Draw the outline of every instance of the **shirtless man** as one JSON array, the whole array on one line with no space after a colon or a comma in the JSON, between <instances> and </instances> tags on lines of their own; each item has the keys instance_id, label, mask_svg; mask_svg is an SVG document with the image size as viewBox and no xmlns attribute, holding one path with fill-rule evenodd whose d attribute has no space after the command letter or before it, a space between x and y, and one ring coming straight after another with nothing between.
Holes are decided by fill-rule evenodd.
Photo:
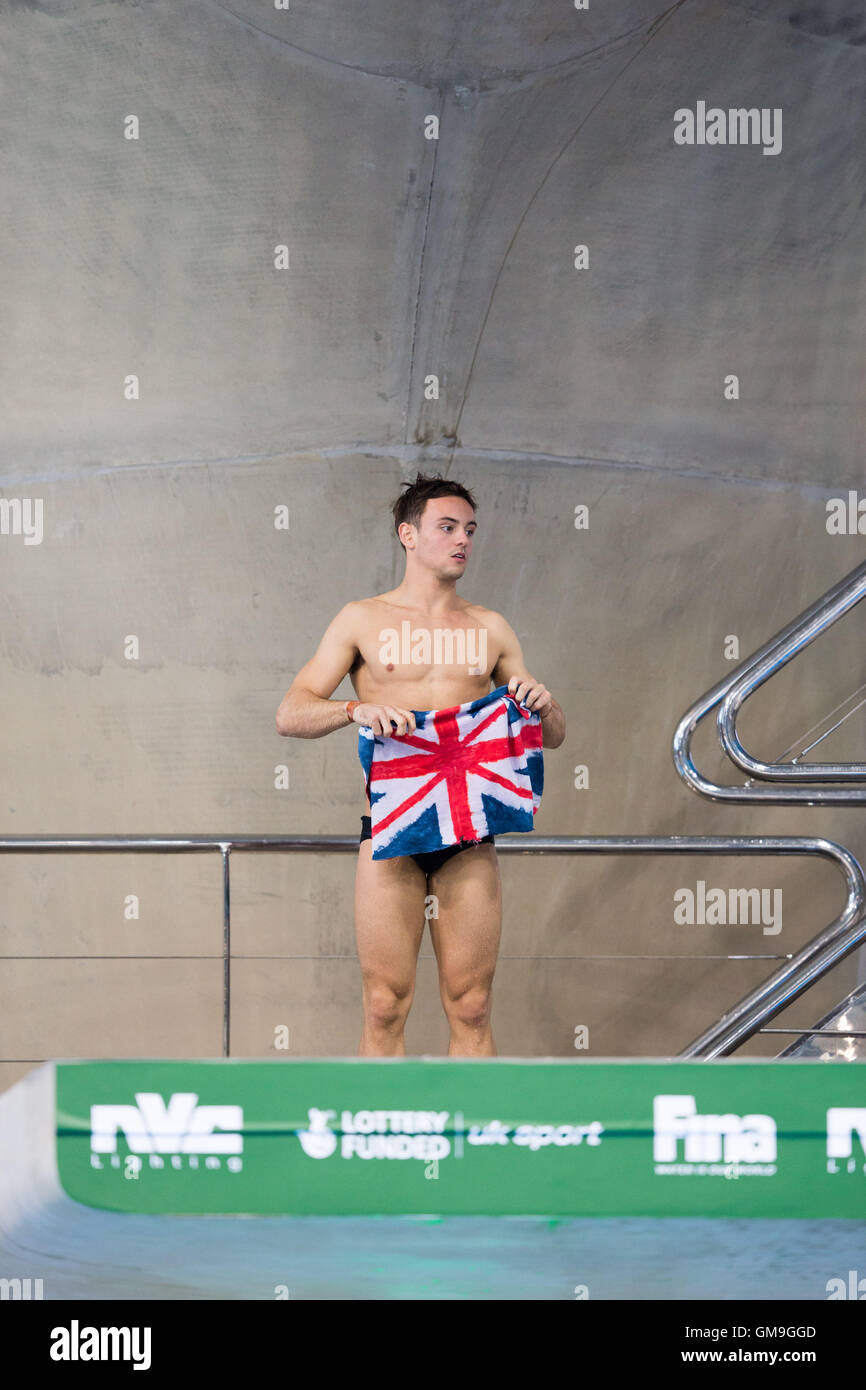
<instances>
[{"instance_id":1,"label":"shirtless man","mask_svg":"<svg viewBox=\"0 0 866 1390\"><path fill-rule=\"evenodd\" d=\"M457 596L456 587L468 564L477 527L474 497L462 484L419 474L393 505L395 531L405 551L406 567L402 582L390 592L347 603L330 623L313 658L299 671L276 713L279 734L314 739L355 723L365 725L378 735L415 731L414 710L442 709L471 701L502 685L541 718L544 749L560 747L566 734L563 712L544 685L528 674L516 635L501 614ZM355 925L363 985L364 1021L359 1056L405 1056L404 1028L414 994L417 960L425 922L426 895L436 895L439 916L430 918L431 937L438 964L440 993L450 1030L449 1056L496 1056L491 1027L491 991L500 938L502 893L494 843L453 847L428 856L401 856L373 861L370 838L361 838L355 885ZM460 629L468 649L481 654L478 668L456 662L404 660L402 646L396 662L384 645L386 629L401 633L407 619L413 641L421 629L432 635L443 629L455 635L450 646L458 647ZM348 673L359 702L329 699Z\"/></svg>"}]
</instances>

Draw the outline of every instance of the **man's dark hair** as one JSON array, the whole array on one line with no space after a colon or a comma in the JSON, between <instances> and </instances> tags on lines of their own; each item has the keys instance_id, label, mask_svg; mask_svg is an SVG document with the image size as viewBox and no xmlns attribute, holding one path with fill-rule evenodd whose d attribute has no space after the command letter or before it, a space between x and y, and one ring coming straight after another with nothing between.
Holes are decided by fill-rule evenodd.
<instances>
[{"instance_id":1,"label":"man's dark hair","mask_svg":"<svg viewBox=\"0 0 866 1390\"><path fill-rule=\"evenodd\" d=\"M476 501L470 491L460 483L445 478L440 475L428 476L418 472L414 482L407 482L402 485L406 490L394 503L392 508L395 530L399 537L399 527L404 521L420 528L421 519L428 499L450 496L458 496L465 500L475 511Z\"/></svg>"}]
</instances>

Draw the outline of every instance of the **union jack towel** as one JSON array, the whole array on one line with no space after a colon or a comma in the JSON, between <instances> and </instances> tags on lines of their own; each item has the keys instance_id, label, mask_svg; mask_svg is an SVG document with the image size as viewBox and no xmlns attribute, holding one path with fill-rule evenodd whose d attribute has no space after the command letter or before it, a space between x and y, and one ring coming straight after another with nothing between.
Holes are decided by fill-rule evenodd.
<instances>
[{"instance_id":1,"label":"union jack towel","mask_svg":"<svg viewBox=\"0 0 866 1390\"><path fill-rule=\"evenodd\" d=\"M462 843L474 843L489 834L531 831L544 789L541 716L519 704L505 685L476 700L441 710L415 711L416 733L379 737L364 725L359 728L358 750L370 805L373 860L430 852Z\"/></svg>"}]
</instances>

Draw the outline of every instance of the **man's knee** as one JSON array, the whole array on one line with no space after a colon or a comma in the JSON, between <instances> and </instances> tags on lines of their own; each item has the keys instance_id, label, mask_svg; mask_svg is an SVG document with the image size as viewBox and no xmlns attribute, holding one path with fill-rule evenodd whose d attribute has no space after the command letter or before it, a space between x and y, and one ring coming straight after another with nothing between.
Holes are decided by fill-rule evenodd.
<instances>
[{"instance_id":1,"label":"man's knee","mask_svg":"<svg viewBox=\"0 0 866 1390\"><path fill-rule=\"evenodd\" d=\"M366 1018L371 1025L377 1028L387 1030L399 1027L405 1022L412 1000L413 989L408 986L404 988L396 987L381 981L365 982L364 995L364 1006Z\"/></svg>"},{"instance_id":2,"label":"man's knee","mask_svg":"<svg viewBox=\"0 0 866 1390\"><path fill-rule=\"evenodd\" d=\"M486 1027L490 1022L491 1000L491 990L489 986L481 985L472 985L458 994L446 992L444 999L444 1007L450 1021L460 1024L465 1027L474 1028Z\"/></svg>"}]
</instances>

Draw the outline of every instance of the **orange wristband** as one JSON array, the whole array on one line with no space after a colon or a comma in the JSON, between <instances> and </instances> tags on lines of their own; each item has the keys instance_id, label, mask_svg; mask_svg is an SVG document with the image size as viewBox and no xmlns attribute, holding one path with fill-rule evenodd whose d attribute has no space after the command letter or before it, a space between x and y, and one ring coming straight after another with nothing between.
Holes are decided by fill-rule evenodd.
<instances>
[{"instance_id":1,"label":"orange wristband","mask_svg":"<svg viewBox=\"0 0 866 1390\"><path fill-rule=\"evenodd\" d=\"M354 710L360 702L356 700L350 700L346 702L346 710L347 722L351 723L354 722L353 715Z\"/></svg>"}]
</instances>

